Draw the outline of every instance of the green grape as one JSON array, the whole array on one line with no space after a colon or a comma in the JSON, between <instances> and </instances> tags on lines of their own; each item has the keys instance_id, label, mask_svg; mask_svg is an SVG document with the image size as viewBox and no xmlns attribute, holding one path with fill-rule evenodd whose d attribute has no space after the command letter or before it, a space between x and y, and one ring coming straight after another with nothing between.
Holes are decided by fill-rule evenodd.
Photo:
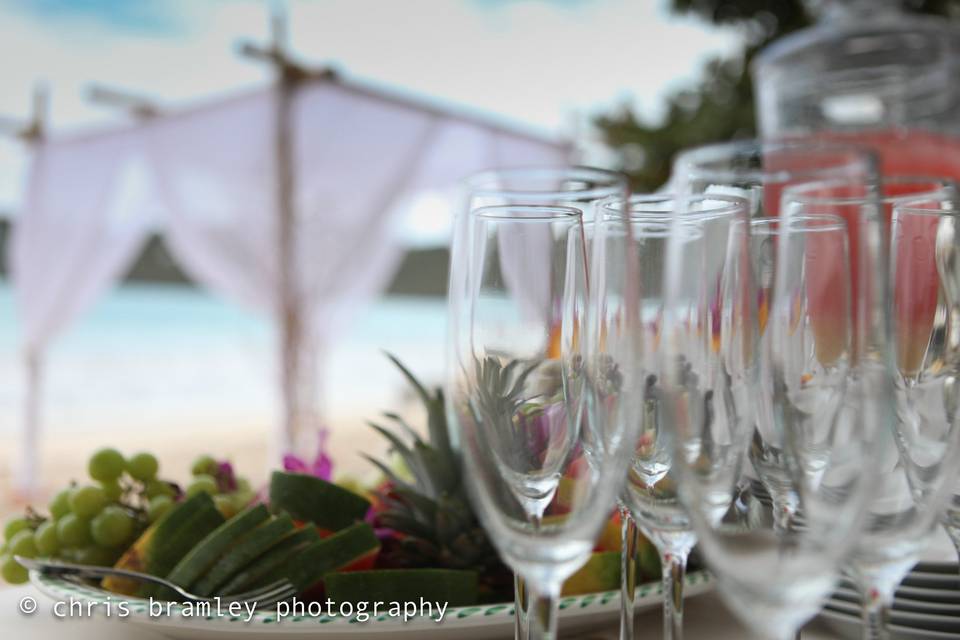
<instances>
[{"instance_id":1,"label":"green grape","mask_svg":"<svg viewBox=\"0 0 960 640\"><path fill-rule=\"evenodd\" d=\"M107 507L91 521L90 526L91 535L95 543L101 547L110 548L117 547L128 541L134 533L134 520L123 508L112 505Z\"/></svg>"},{"instance_id":2,"label":"green grape","mask_svg":"<svg viewBox=\"0 0 960 640\"><path fill-rule=\"evenodd\" d=\"M109 502L118 502L123 494L123 489L115 479L115 481L101 482L100 485L103 490L106 497Z\"/></svg>"},{"instance_id":3,"label":"green grape","mask_svg":"<svg viewBox=\"0 0 960 640\"><path fill-rule=\"evenodd\" d=\"M225 494L213 496L214 503L216 507L226 519L232 518L238 511L231 495Z\"/></svg>"},{"instance_id":4,"label":"green grape","mask_svg":"<svg viewBox=\"0 0 960 640\"><path fill-rule=\"evenodd\" d=\"M69 513L57 522L57 532L59 541L63 547L79 548L88 545L91 541L90 530L90 526L88 521L80 517L75 513Z\"/></svg>"},{"instance_id":5,"label":"green grape","mask_svg":"<svg viewBox=\"0 0 960 640\"><path fill-rule=\"evenodd\" d=\"M250 490L239 490L230 495L233 499L238 511L242 510L248 506L252 502L256 495Z\"/></svg>"},{"instance_id":6,"label":"green grape","mask_svg":"<svg viewBox=\"0 0 960 640\"><path fill-rule=\"evenodd\" d=\"M152 523L160 519L174 504L174 503L171 497L166 495L159 495L150 499L147 510L148 519Z\"/></svg>"},{"instance_id":7,"label":"green grape","mask_svg":"<svg viewBox=\"0 0 960 640\"><path fill-rule=\"evenodd\" d=\"M101 487L89 485L76 488L71 491L69 502L73 513L82 518L90 518L97 514L106 506L108 501L106 493Z\"/></svg>"},{"instance_id":8,"label":"green grape","mask_svg":"<svg viewBox=\"0 0 960 640\"><path fill-rule=\"evenodd\" d=\"M136 454L127 461L127 471L135 479L145 482L155 478L159 469L159 464L155 456L149 453L143 452Z\"/></svg>"},{"instance_id":9,"label":"green grape","mask_svg":"<svg viewBox=\"0 0 960 640\"><path fill-rule=\"evenodd\" d=\"M90 459L88 465L88 473L92 478L101 482L108 482L117 480L122 474L126 466L126 462L122 454L115 449L109 448L104 448L95 452Z\"/></svg>"},{"instance_id":10,"label":"green grape","mask_svg":"<svg viewBox=\"0 0 960 640\"><path fill-rule=\"evenodd\" d=\"M73 555L74 561L80 564L85 564L97 566L109 566L114 564L118 556L118 552L97 546L89 546L75 550Z\"/></svg>"},{"instance_id":11,"label":"green grape","mask_svg":"<svg viewBox=\"0 0 960 640\"><path fill-rule=\"evenodd\" d=\"M39 555L49 557L55 556L59 550L60 546L56 523L52 521L47 521L41 525L34 534L34 542Z\"/></svg>"},{"instance_id":12,"label":"green grape","mask_svg":"<svg viewBox=\"0 0 960 640\"><path fill-rule=\"evenodd\" d=\"M216 480L210 475L201 474L194 477L193 482L187 487L186 492L187 497L191 497L201 492L206 492L212 496L218 494L218 486Z\"/></svg>"},{"instance_id":13,"label":"green grape","mask_svg":"<svg viewBox=\"0 0 960 640\"><path fill-rule=\"evenodd\" d=\"M16 534L13 539L9 541L9 553L12 555L18 555L27 558L35 558L38 553L34 540L34 532L30 529L25 529Z\"/></svg>"},{"instance_id":14,"label":"green grape","mask_svg":"<svg viewBox=\"0 0 960 640\"><path fill-rule=\"evenodd\" d=\"M22 531L30 528L30 521L25 518L18 517L10 520L6 523L4 530L4 539L9 543L15 536Z\"/></svg>"},{"instance_id":15,"label":"green grape","mask_svg":"<svg viewBox=\"0 0 960 640\"><path fill-rule=\"evenodd\" d=\"M237 492L250 492L252 496L252 488L250 483L248 479L241 477L236 478Z\"/></svg>"},{"instance_id":16,"label":"green grape","mask_svg":"<svg viewBox=\"0 0 960 640\"><path fill-rule=\"evenodd\" d=\"M154 479L147 482L145 488L146 495L149 500L159 496L167 496L172 498L175 494L174 488L167 482L158 479Z\"/></svg>"},{"instance_id":17,"label":"green grape","mask_svg":"<svg viewBox=\"0 0 960 640\"><path fill-rule=\"evenodd\" d=\"M197 476L205 474L209 475L214 474L218 470L219 466L215 459L211 456L207 455L203 455L195 460L191 468L192 475Z\"/></svg>"},{"instance_id":18,"label":"green grape","mask_svg":"<svg viewBox=\"0 0 960 640\"><path fill-rule=\"evenodd\" d=\"M19 584L23 584L27 582L29 578L27 570L21 565L10 555L4 555L0 557L0 575L7 583L15 585Z\"/></svg>"},{"instance_id":19,"label":"green grape","mask_svg":"<svg viewBox=\"0 0 960 640\"><path fill-rule=\"evenodd\" d=\"M54 520L58 520L72 511L69 502L71 492L70 488L64 489L57 493L49 505L49 509Z\"/></svg>"}]
</instances>

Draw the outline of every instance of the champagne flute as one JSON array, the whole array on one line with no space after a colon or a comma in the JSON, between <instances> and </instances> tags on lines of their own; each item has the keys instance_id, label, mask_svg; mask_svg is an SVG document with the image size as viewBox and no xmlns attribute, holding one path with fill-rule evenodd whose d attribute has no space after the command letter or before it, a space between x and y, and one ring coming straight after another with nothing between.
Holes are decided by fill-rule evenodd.
<instances>
[{"instance_id":1,"label":"champagne flute","mask_svg":"<svg viewBox=\"0 0 960 640\"><path fill-rule=\"evenodd\" d=\"M843 217L850 228L854 276L854 352L855 370L844 411L874 425L879 447L872 468L879 472L875 497L871 501L864 530L853 551L849 569L863 597L864 638L887 638L886 617L897 586L929 542L949 495L960 450L952 423L946 431L919 417L910 404L911 358L925 338L933 358L941 357L945 346L933 340L927 321L937 313L936 305L900 306L904 296L914 296L919 287L928 287L937 282L929 270L918 283L905 280L905 260L895 258L907 248L886 232L894 210L913 202L939 202L946 208L954 198L954 190L948 180L904 177L873 185L834 179L793 186L784 193L784 207L790 215L833 214ZM914 260L933 259L936 247L922 234L912 239L919 251L911 254ZM935 378L928 370L923 375Z\"/></svg>"},{"instance_id":2,"label":"champagne flute","mask_svg":"<svg viewBox=\"0 0 960 640\"><path fill-rule=\"evenodd\" d=\"M457 301L451 329L452 367L447 380L447 412L460 440L470 496L481 522L506 563L524 578L533 595L528 623L530 638L553 638L556 634L557 600L562 582L586 562L613 504L628 464L623 445L635 430L631 420L602 421L581 419L588 394L590 326L587 311L586 252L581 211L567 206L500 205L477 208L469 213L469 249L452 257L465 275L462 300ZM507 277L521 263L523 278Z\"/></svg>"},{"instance_id":3,"label":"champagne flute","mask_svg":"<svg viewBox=\"0 0 960 640\"><path fill-rule=\"evenodd\" d=\"M621 499L641 531L654 545L661 554L664 638L682 638L683 586L687 558L696 540L688 519L675 494L675 480L671 471L672 454L668 426L663 424L659 396L660 363L659 350L663 316L663 275L667 244L671 234L673 216L680 216L681 220L700 221L698 225L679 225L677 242L692 244L703 239L703 234L721 229L734 217L747 213L747 200L732 196L700 196L681 198L665 195L633 196L629 199L611 198L599 202L597 220L623 220L632 241L630 247L633 257L628 263L636 265L640 293L637 328L640 340L639 365L644 403L640 417L640 433ZM636 542L628 537L623 547L621 638L633 639L634 634L633 592L635 571L638 563ZM594 259L602 254L595 248Z\"/></svg>"},{"instance_id":4,"label":"champagne flute","mask_svg":"<svg viewBox=\"0 0 960 640\"><path fill-rule=\"evenodd\" d=\"M782 195L791 186L815 180L844 180L854 184L873 185L877 179L877 158L869 151L853 146L812 142L778 142L748 140L700 147L681 153L675 163L671 182L679 193L730 193L748 198L751 203L751 218L775 218L780 215ZM772 402L773 392L769 357L760 357L759 364L761 369L758 381L760 389L754 404L754 428L749 449L751 466L746 469L744 481L757 494L768 493L772 498L776 518L784 525L793 515L794 499L790 490L778 477L783 464L777 447L768 444L766 437L772 434L773 412ZM757 287L761 353L769 354L770 334L762 329L770 309L775 256L771 250L774 246L758 228L760 238L756 238L751 256ZM851 259L856 260L857 242L851 244ZM857 265L853 262L853 277L857 278ZM858 290L854 279L853 294Z\"/></svg>"},{"instance_id":5,"label":"champagne flute","mask_svg":"<svg viewBox=\"0 0 960 640\"><path fill-rule=\"evenodd\" d=\"M846 228L841 218L826 216L795 216L781 220L757 219L732 230L725 269L735 274L719 274L682 255L676 241L670 245L666 276L668 332L664 332L665 407L674 430L675 466L679 492L698 536L700 552L719 582L721 596L757 634L777 640L789 638L817 611L833 586L839 567L861 528L872 485L870 474L863 472L872 456L870 424L861 420L837 421L852 354L851 282ZM753 421L748 409L761 354L755 341L759 323L756 307L758 282L748 265L753 231L774 245L776 272L766 324L770 339L773 420L771 431L780 447L784 470L781 480L796 496L795 516L788 526L777 526L757 499L741 506L738 485ZM718 339L707 339L700 328L714 307L721 319ZM720 305L708 306L703 299L713 281L721 282Z\"/></svg>"},{"instance_id":6,"label":"champagne flute","mask_svg":"<svg viewBox=\"0 0 960 640\"><path fill-rule=\"evenodd\" d=\"M455 217L451 253L463 253L469 242L469 211L484 206L511 205L570 206L579 209L588 218L593 215L594 203L604 198L614 196L626 197L628 190L626 177L622 174L592 167L574 166L536 166L496 169L479 172L466 178L461 185L459 203ZM449 313L448 326L452 326L457 304L465 299L461 291L465 284L466 274L459 261L450 260L448 303ZM526 622L529 600L520 575L515 573L516 640L526 639ZM510 272L521 271L519 265ZM448 345L448 354L455 350ZM454 365L448 362L448 369ZM451 335L448 330L448 342Z\"/></svg>"}]
</instances>

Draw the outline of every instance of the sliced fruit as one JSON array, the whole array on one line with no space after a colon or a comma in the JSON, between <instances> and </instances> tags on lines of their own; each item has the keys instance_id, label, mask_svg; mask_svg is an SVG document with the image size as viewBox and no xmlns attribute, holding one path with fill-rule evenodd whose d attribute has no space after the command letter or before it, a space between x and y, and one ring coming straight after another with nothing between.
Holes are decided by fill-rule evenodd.
<instances>
[{"instance_id":1,"label":"sliced fruit","mask_svg":"<svg viewBox=\"0 0 960 640\"><path fill-rule=\"evenodd\" d=\"M436 569L411 569L407 570L381 570L346 573L329 573L324 578L327 597L337 602L408 601L417 601L421 598L428 601L447 603L451 606L474 605L477 601L478 573L471 571Z\"/></svg>"},{"instance_id":2,"label":"sliced fruit","mask_svg":"<svg viewBox=\"0 0 960 640\"><path fill-rule=\"evenodd\" d=\"M580 569L564 582L561 594L565 596L579 595L589 593L620 589L621 553L614 551L593 553L586 563Z\"/></svg>"},{"instance_id":3,"label":"sliced fruit","mask_svg":"<svg viewBox=\"0 0 960 640\"><path fill-rule=\"evenodd\" d=\"M270 517L267 508L263 505L257 505L232 518L210 533L182 558L168 575L167 579L182 587L189 589L216 562L234 545L250 532Z\"/></svg>"},{"instance_id":4,"label":"sliced fruit","mask_svg":"<svg viewBox=\"0 0 960 640\"><path fill-rule=\"evenodd\" d=\"M357 523L309 546L304 551L291 558L288 562L263 578L258 584L265 585L280 579L288 579L300 593L319 583L327 573L340 570L354 563L371 553L379 550L380 544L371 526L364 523Z\"/></svg>"},{"instance_id":5,"label":"sliced fruit","mask_svg":"<svg viewBox=\"0 0 960 640\"><path fill-rule=\"evenodd\" d=\"M195 594L203 596L211 596L220 592L220 588L226 584L237 572L285 538L294 528L293 521L287 513L265 522L254 529L241 539L211 567L209 571L195 583L191 590Z\"/></svg>"},{"instance_id":6,"label":"sliced fruit","mask_svg":"<svg viewBox=\"0 0 960 640\"><path fill-rule=\"evenodd\" d=\"M173 507L153 525L147 529L126 553L116 563L116 567L149 573L153 575L167 576L181 558L197 545L204 537L224 523L224 519L216 509L209 495L200 493ZM103 587L108 590L129 595L148 595L154 591L134 581L111 577L103 579Z\"/></svg>"},{"instance_id":7,"label":"sliced fruit","mask_svg":"<svg viewBox=\"0 0 960 640\"><path fill-rule=\"evenodd\" d=\"M282 472L278 471L273 473L270 485L270 504L275 513L284 511L290 514L294 519L311 522L322 528L337 531L363 519L371 505L368 500L344 488L311 475Z\"/></svg>"},{"instance_id":8,"label":"sliced fruit","mask_svg":"<svg viewBox=\"0 0 960 640\"><path fill-rule=\"evenodd\" d=\"M310 544L321 540L320 535L314 527L306 526L289 535L261 556L257 558L236 574L220 589L221 593L228 595L242 593L253 588L267 575L281 567L297 554L302 553Z\"/></svg>"}]
</instances>

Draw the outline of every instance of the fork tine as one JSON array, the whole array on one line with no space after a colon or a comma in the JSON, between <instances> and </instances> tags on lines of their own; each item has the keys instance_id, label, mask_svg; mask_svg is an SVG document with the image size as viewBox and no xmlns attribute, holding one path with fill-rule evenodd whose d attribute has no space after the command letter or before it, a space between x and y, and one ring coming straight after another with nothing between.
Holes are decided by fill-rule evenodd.
<instances>
[{"instance_id":1,"label":"fork tine","mask_svg":"<svg viewBox=\"0 0 960 640\"><path fill-rule=\"evenodd\" d=\"M295 590L292 589L280 595L257 602L257 605L261 610L269 607L277 603L288 599L296 594Z\"/></svg>"},{"instance_id":2,"label":"fork tine","mask_svg":"<svg viewBox=\"0 0 960 640\"><path fill-rule=\"evenodd\" d=\"M291 583L286 580L280 580L264 587L238 594L232 594L221 599L225 602L240 601L257 601L283 593L290 591L293 596L296 592Z\"/></svg>"}]
</instances>

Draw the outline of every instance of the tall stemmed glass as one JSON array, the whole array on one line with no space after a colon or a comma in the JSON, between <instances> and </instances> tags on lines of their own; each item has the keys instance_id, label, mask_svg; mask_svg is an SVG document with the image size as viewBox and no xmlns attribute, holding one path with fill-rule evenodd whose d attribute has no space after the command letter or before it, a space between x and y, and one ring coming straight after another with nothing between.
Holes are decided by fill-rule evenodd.
<instances>
[{"instance_id":1,"label":"tall stemmed glass","mask_svg":"<svg viewBox=\"0 0 960 640\"><path fill-rule=\"evenodd\" d=\"M932 239L921 234L908 237L915 246L906 247L896 233L890 239L886 223L894 209L916 202L937 202L948 208L955 192L948 181L900 177L875 186L840 180L826 180L792 187L784 194L784 207L793 215L833 213L846 219L853 235L855 281L855 370L845 411L875 425L879 448L872 468L880 472L864 529L852 554L851 572L863 596L864 638L886 638L886 616L896 588L930 540L951 489L960 450L957 431L951 422L946 430L916 410L912 399L920 349L936 362L948 356L947 345L934 339L938 334L931 330L933 319L948 312L943 302L903 305L903 300L914 300L920 287L930 287L938 283L929 267L921 279L916 265L912 266L916 282L904 280L908 263L896 255L910 249L913 259L930 265L936 249ZM939 379L932 370L922 369L923 378L935 385L945 385L949 370Z\"/></svg>"},{"instance_id":2,"label":"tall stemmed glass","mask_svg":"<svg viewBox=\"0 0 960 640\"><path fill-rule=\"evenodd\" d=\"M782 195L790 186L817 180L843 180L855 184L874 185L877 180L877 160L871 152L853 146L812 142L778 142L748 140L696 148L682 153L675 163L671 181L676 192L685 194L730 193L750 199L752 218L774 218L780 215ZM752 465L747 467L743 481L755 489L759 480L763 490L771 495L777 520L782 525L793 516L795 501L786 484L779 480L783 463L776 445L767 442L766 437L773 433L772 380L769 358L760 358L761 371L758 381L760 389L754 404L754 429L749 450ZM761 238L754 242L761 244L753 254L761 338L761 352L769 353L769 333L763 330L770 310L774 255L769 251L774 245ZM857 272L857 242L850 244L855 279ZM854 280L854 295L858 285Z\"/></svg>"},{"instance_id":3,"label":"tall stemmed glass","mask_svg":"<svg viewBox=\"0 0 960 640\"><path fill-rule=\"evenodd\" d=\"M465 179L461 185L460 200L455 217L451 252L463 254L469 243L469 212L483 206L513 205L570 206L581 210L586 220L592 219L595 203L604 198L614 196L626 197L629 191L626 177L622 174L592 167L573 166L504 168L479 172ZM452 325L459 301L466 299L462 290L465 285L466 272L459 261L451 261L450 267L448 299L449 310L448 327ZM515 573L515 603L517 611L515 637L520 640L526 637L526 620L529 601L520 575ZM454 363L448 362L448 368L454 367ZM448 348L448 353L454 353L453 348ZM452 334L448 331L448 340Z\"/></svg>"},{"instance_id":4,"label":"tall stemmed glass","mask_svg":"<svg viewBox=\"0 0 960 640\"><path fill-rule=\"evenodd\" d=\"M896 342L898 407L900 413L908 423L907 434L912 437L918 430L947 433L954 429L960 407L960 221L954 199L933 199L907 202L893 206L891 230L891 273ZM960 500L955 489L958 478L954 473L954 494L948 502L943 519L943 525L955 546L960 550Z\"/></svg>"},{"instance_id":5,"label":"tall stemmed glass","mask_svg":"<svg viewBox=\"0 0 960 640\"><path fill-rule=\"evenodd\" d=\"M779 640L789 638L816 612L832 588L842 559L860 530L872 483L864 470L871 457L869 425L861 420L837 421L852 352L851 290L846 227L838 217L798 216L781 221L757 220L738 226L756 232L774 244L776 272L765 328L770 334L773 422L771 430L786 471L780 481L796 495L795 515L788 526L776 526L765 508L756 499L742 505L738 482L752 425L748 404L756 392L754 381L761 353L751 339L760 324L756 306L758 282L747 267L742 278L716 274L671 246L666 275L668 330L663 335L665 365L664 406L674 429L675 467L680 494L698 536L700 552L720 584L719 591L731 608L761 636ZM726 269L748 263L751 246L745 232L733 229ZM715 278L729 291L713 309L702 302L703 292ZM719 316L720 339L705 337L700 327L713 315Z\"/></svg>"},{"instance_id":6,"label":"tall stemmed glass","mask_svg":"<svg viewBox=\"0 0 960 640\"><path fill-rule=\"evenodd\" d=\"M529 625L530 638L555 638L557 601L562 582L586 561L622 482L627 462L622 445L636 429L630 420L607 421L598 429L596 420L582 420L589 372L586 266L582 213L575 208L514 205L475 208L469 215L469 250L452 256L465 275L462 297L453 316L451 368L446 385L448 415L458 434L471 497L481 521L506 563L524 578L533 593Z\"/></svg>"},{"instance_id":7,"label":"tall stemmed glass","mask_svg":"<svg viewBox=\"0 0 960 640\"><path fill-rule=\"evenodd\" d=\"M696 540L688 519L676 496L675 479L671 471L672 452L670 442L669 425L664 425L659 396L659 381L662 376L659 352L663 318L663 275L673 216L692 221L699 220L699 225L680 225L676 230L678 242L687 243L692 250L702 241L704 232L722 228L738 215L745 215L748 204L745 199L731 196L699 196L678 199L672 195L632 196L629 200L609 198L598 205L598 220L623 220L632 241L633 258L629 262L637 266L639 290L642 294L639 300L637 331L640 341L639 359L644 406L640 417L640 433L621 499L644 535L656 546L661 558L663 605L664 638L682 638L683 586L687 558ZM634 635L634 570L638 563L636 542L628 537L623 547L621 638L632 639ZM595 259L602 254L595 250Z\"/></svg>"}]
</instances>

